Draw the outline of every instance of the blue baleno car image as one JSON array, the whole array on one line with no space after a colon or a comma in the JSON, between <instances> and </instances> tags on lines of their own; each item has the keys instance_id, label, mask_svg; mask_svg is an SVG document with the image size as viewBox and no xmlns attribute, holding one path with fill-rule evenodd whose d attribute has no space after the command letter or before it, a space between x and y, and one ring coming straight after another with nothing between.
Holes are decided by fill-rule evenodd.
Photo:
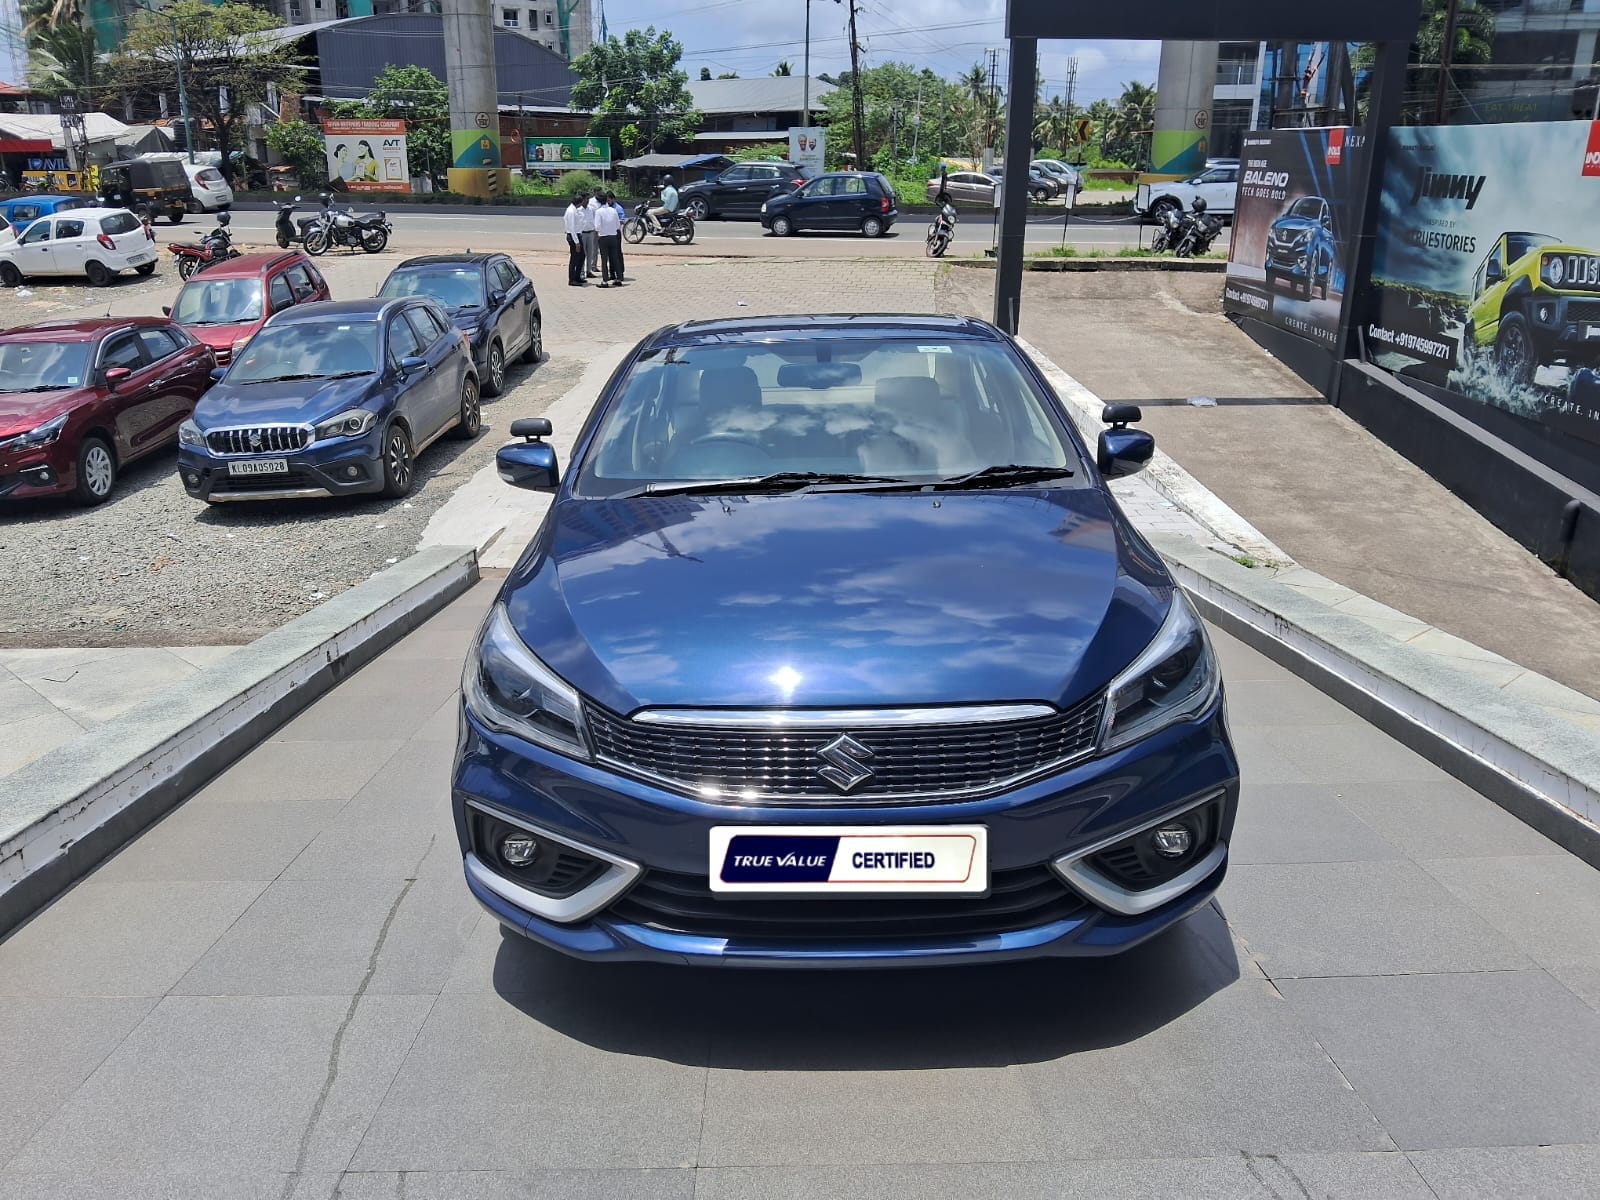
<instances>
[{"instance_id":1,"label":"blue baleno car image","mask_svg":"<svg viewBox=\"0 0 1600 1200\"><path fill-rule=\"evenodd\" d=\"M1292 289L1309 298L1314 286L1322 299L1327 298L1337 267L1339 253L1334 231L1332 207L1325 198L1312 196L1299 198L1268 230L1265 270L1267 287L1272 288L1281 277L1290 281Z\"/></svg>"},{"instance_id":2,"label":"blue baleno car image","mask_svg":"<svg viewBox=\"0 0 1600 1200\"><path fill-rule=\"evenodd\" d=\"M190 495L210 502L310 498L375 493L392 498L407 495L414 482L417 456L445 433L471 439L481 428L479 384L467 338L432 300L410 298L318 302L278 311L249 341L179 430L178 475Z\"/></svg>"},{"instance_id":3,"label":"blue baleno car image","mask_svg":"<svg viewBox=\"0 0 1600 1200\"><path fill-rule=\"evenodd\" d=\"M516 421L496 463L507 483L554 494L545 522L506 581L467 658L452 798L468 887L505 927L572 955L600 959L802 967L911 965L1118 952L1169 928L1209 900L1225 873L1239 785L1217 664L1202 623L1155 553L1123 517L1104 479L1140 469L1155 447L1132 406L1110 405L1096 452L1086 449L1045 381L1012 340L981 320L918 316L815 316L693 322L657 331L636 346L600 396L561 472L547 419Z\"/></svg>"}]
</instances>

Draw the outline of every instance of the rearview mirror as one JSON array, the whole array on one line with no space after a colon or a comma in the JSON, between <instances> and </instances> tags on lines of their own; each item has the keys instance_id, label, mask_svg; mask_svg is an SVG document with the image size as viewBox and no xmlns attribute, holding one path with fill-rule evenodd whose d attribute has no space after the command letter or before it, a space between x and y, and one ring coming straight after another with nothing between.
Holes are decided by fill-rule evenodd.
<instances>
[{"instance_id":1,"label":"rearview mirror","mask_svg":"<svg viewBox=\"0 0 1600 1200\"><path fill-rule=\"evenodd\" d=\"M782 387L805 388L816 390L860 384L862 375L860 364L841 362L816 362L812 363L787 363L780 366L778 373L778 385Z\"/></svg>"},{"instance_id":2,"label":"rearview mirror","mask_svg":"<svg viewBox=\"0 0 1600 1200\"><path fill-rule=\"evenodd\" d=\"M1097 465L1102 475L1108 479L1131 475L1143 469L1153 455L1155 447L1154 438L1147 432L1119 427L1102 432L1099 436L1097 452Z\"/></svg>"},{"instance_id":3,"label":"rearview mirror","mask_svg":"<svg viewBox=\"0 0 1600 1200\"><path fill-rule=\"evenodd\" d=\"M121 367L112 367L105 370L104 375L105 383L113 390L131 375L131 371L127 368Z\"/></svg>"},{"instance_id":4,"label":"rearview mirror","mask_svg":"<svg viewBox=\"0 0 1600 1200\"><path fill-rule=\"evenodd\" d=\"M496 453L496 467L500 478L509 485L526 490L541 491L554 491L560 482L557 455L554 447L542 441L528 441L505 445ZM512 433L516 433L515 426L525 422L515 422Z\"/></svg>"}]
</instances>

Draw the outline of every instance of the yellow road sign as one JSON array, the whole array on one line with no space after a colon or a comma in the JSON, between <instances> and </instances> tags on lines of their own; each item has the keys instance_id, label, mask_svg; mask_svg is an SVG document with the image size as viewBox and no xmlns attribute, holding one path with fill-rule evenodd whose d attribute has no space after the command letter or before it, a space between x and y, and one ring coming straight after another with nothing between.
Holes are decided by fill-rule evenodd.
<instances>
[{"instance_id":1,"label":"yellow road sign","mask_svg":"<svg viewBox=\"0 0 1600 1200\"><path fill-rule=\"evenodd\" d=\"M1080 144L1088 142L1092 135L1092 121L1087 118L1078 118L1074 129L1076 140Z\"/></svg>"}]
</instances>

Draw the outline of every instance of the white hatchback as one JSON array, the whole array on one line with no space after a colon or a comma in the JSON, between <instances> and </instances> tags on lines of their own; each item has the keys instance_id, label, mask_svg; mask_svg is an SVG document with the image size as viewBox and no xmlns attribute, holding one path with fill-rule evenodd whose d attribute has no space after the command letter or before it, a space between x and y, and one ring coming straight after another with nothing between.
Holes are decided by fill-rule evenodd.
<instances>
[{"instance_id":1,"label":"white hatchback","mask_svg":"<svg viewBox=\"0 0 1600 1200\"><path fill-rule=\"evenodd\" d=\"M120 272L132 269L145 276L155 272L159 251L152 232L134 214L119 208L81 208L41 217L29 224L13 242L0 243L0 286L16 287L28 276L86 275L93 286L109 284Z\"/></svg>"}]
</instances>

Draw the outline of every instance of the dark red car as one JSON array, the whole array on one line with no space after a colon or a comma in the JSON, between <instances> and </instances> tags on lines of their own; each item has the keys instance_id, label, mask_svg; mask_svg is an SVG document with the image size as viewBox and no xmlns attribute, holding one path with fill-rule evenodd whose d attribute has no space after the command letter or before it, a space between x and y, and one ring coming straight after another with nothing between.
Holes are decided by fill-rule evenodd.
<instances>
[{"instance_id":1,"label":"dark red car","mask_svg":"<svg viewBox=\"0 0 1600 1200\"><path fill-rule=\"evenodd\" d=\"M47 321L0 332L0 498L18 498L67 493L84 504L99 504L111 495L118 472L130 462L176 442L179 425L190 416L200 396L212 385L213 353L169 319L141 317Z\"/></svg>"},{"instance_id":2,"label":"dark red car","mask_svg":"<svg viewBox=\"0 0 1600 1200\"><path fill-rule=\"evenodd\" d=\"M219 263L195 275L183 287L168 314L195 337L213 350L218 364L226 366L272 315L301 303L332 299L327 283L307 256L297 251L245 255Z\"/></svg>"}]
</instances>

